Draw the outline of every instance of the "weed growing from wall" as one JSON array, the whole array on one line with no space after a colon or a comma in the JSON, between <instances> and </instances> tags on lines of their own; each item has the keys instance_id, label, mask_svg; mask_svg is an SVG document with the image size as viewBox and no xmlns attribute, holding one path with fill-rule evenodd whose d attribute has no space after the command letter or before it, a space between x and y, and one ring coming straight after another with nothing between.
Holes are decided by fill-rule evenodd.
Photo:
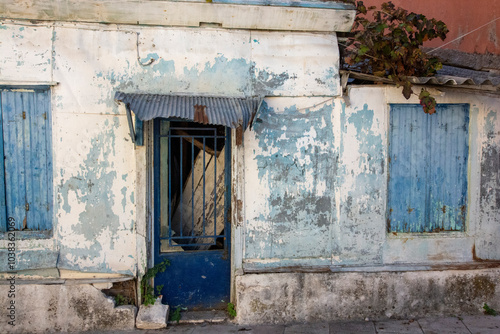
<instances>
[{"instance_id":1,"label":"weed growing from wall","mask_svg":"<svg viewBox=\"0 0 500 334\"><path fill-rule=\"evenodd\" d=\"M163 285L158 285L155 290L151 284L151 279L153 279L158 273L162 273L166 270L167 266L170 266L170 260L165 260L162 262L157 264L151 268L148 269L144 275L141 281L141 291L144 305L153 305L157 297L161 295L161 290L163 289Z\"/></svg>"}]
</instances>

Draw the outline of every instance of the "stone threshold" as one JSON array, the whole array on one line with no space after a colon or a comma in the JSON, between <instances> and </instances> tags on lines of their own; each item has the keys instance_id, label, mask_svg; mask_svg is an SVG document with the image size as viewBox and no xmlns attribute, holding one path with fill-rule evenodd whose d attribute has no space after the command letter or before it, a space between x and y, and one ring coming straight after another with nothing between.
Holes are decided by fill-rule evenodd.
<instances>
[{"instance_id":1,"label":"stone threshold","mask_svg":"<svg viewBox=\"0 0 500 334\"><path fill-rule=\"evenodd\" d=\"M223 323L227 321L228 319L227 313L225 311L217 310L211 310L207 311L189 311L181 312L181 318L178 323L175 321L169 321L168 323L169 327L170 325L193 324L197 324L208 323L212 324ZM173 312L174 308L170 311Z\"/></svg>"}]
</instances>

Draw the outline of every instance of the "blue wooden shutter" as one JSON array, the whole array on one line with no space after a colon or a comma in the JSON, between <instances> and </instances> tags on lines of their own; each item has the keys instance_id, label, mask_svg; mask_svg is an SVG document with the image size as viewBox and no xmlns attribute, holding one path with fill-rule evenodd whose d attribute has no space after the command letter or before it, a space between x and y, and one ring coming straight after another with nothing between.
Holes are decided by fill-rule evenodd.
<instances>
[{"instance_id":1,"label":"blue wooden shutter","mask_svg":"<svg viewBox=\"0 0 500 334\"><path fill-rule=\"evenodd\" d=\"M4 151L5 178L6 196L7 216L15 219L16 223L16 229L21 230L23 227L23 222L26 217L26 212L25 208L26 200L24 157L23 112L21 93L16 93L9 91L2 91L2 107L3 129Z\"/></svg>"},{"instance_id":2,"label":"blue wooden shutter","mask_svg":"<svg viewBox=\"0 0 500 334\"><path fill-rule=\"evenodd\" d=\"M6 199L5 176L4 166L3 159L4 155L3 126L3 119L4 118L0 117L0 174L0 232L5 232L7 228L7 220ZM3 111L2 95L0 95L0 111L3 115L2 109Z\"/></svg>"},{"instance_id":3,"label":"blue wooden shutter","mask_svg":"<svg viewBox=\"0 0 500 334\"><path fill-rule=\"evenodd\" d=\"M388 228L390 232L415 232L464 231L467 207L467 174L469 110L468 105L454 104L452 105L438 105L436 114L430 115L424 113L420 105L391 105L390 114L388 203Z\"/></svg>"},{"instance_id":4,"label":"blue wooden shutter","mask_svg":"<svg viewBox=\"0 0 500 334\"><path fill-rule=\"evenodd\" d=\"M48 90L21 91L4 90L1 97L2 107L4 164L6 216L15 218L17 230L50 230L52 225L52 166L51 149L50 102Z\"/></svg>"}]
</instances>

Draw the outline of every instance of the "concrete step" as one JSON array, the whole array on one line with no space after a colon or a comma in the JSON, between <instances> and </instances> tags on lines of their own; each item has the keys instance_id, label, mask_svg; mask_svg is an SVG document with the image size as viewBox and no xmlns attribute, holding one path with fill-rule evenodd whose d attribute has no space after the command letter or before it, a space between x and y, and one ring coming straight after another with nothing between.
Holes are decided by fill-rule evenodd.
<instances>
[{"instance_id":1,"label":"concrete step","mask_svg":"<svg viewBox=\"0 0 500 334\"><path fill-rule=\"evenodd\" d=\"M228 320L228 316L226 312L220 310L198 311L191 311L181 311L181 318L178 324L192 324L211 323L215 324L216 323L222 323ZM175 321L169 321L168 324L171 325L175 325L178 323ZM175 312L175 309L172 309L171 312Z\"/></svg>"}]
</instances>

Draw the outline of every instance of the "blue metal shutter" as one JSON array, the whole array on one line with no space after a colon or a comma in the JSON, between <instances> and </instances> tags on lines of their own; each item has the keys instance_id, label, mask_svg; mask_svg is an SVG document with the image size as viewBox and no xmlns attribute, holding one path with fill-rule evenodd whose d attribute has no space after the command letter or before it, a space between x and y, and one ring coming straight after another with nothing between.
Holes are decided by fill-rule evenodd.
<instances>
[{"instance_id":1,"label":"blue metal shutter","mask_svg":"<svg viewBox=\"0 0 500 334\"><path fill-rule=\"evenodd\" d=\"M50 102L48 90L4 90L1 95L2 105L2 118L5 189L6 216L14 218L16 222L16 230L50 230L52 225L52 160L51 149ZM5 230L5 223L1 226Z\"/></svg>"},{"instance_id":2,"label":"blue metal shutter","mask_svg":"<svg viewBox=\"0 0 500 334\"><path fill-rule=\"evenodd\" d=\"M388 231L393 232L419 232L464 231L467 207L467 175L469 107L463 104L438 105L436 114L430 115L424 113L420 105L391 105L390 114L388 203Z\"/></svg>"}]
</instances>

